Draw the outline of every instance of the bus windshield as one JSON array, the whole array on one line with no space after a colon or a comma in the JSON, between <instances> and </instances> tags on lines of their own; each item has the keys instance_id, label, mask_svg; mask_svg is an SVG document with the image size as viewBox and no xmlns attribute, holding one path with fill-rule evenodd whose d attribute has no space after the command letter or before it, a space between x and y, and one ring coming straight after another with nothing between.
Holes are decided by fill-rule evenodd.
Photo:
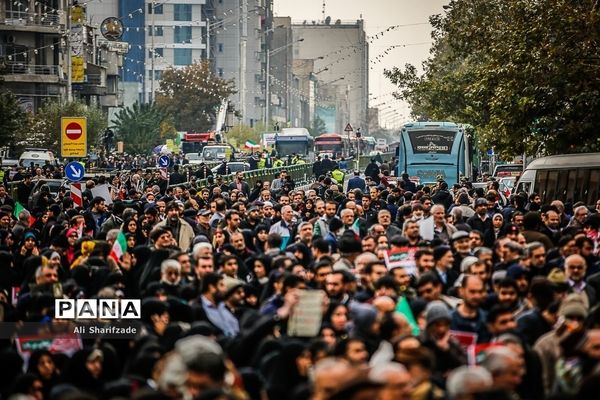
<instances>
[{"instance_id":1,"label":"bus windshield","mask_svg":"<svg viewBox=\"0 0 600 400\"><path fill-rule=\"evenodd\" d=\"M419 179L421 183L432 182L442 179L449 184L456 183L464 176L468 178L472 176L472 148L469 144L469 138L462 126L451 122L416 122L404 124L400 134L400 144L398 152L398 174L406 173L414 179Z\"/></svg>"},{"instance_id":2,"label":"bus windshield","mask_svg":"<svg viewBox=\"0 0 600 400\"><path fill-rule=\"evenodd\" d=\"M327 152L338 153L342 153L343 149L343 146L341 142L337 143L331 142L329 143L316 143L315 145L317 152Z\"/></svg>"},{"instance_id":3,"label":"bus windshield","mask_svg":"<svg viewBox=\"0 0 600 400\"><path fill-rule=\"evenodd\" d=\"M429 131L410 131L409 136L412 149L414 154L434 153L441 154L451 154L453 144L455 139L456 133L451 131Z\"/></svg>"},{"instance_id":4,"label":"bus windshield","mask_svg":"<svg viewBox=\"0 0 600 400\"><path fill-rule=\"evenodd\" d=\"M505 164L501 165L496 165L493 175L495 177L517 177L521 175L523 171L523 164Z\"/></svg>"},{"instance_id":5,"label":"bus windshield","mask_svg":"<svg viewBox=\"0 0 600 400\"><path fill-rule=\"evenodd\" d=\"M214 146L204 147L202 154L202 158L205 160L215 160L222 159L226 158L227 151L227 147L223 146L213 147Z\"/></svg>"},{"instance_id":6,"label":"bus windshield","mask_svg":"<svg viewBox=\"0 0 600 400\"><path fill-rule=\"evenodd\" d=\"M304 155L307 153L307 142L301 141L278 141L276 145L278 154L282 157L295 154Z\"/></svg>"}]
</instances>

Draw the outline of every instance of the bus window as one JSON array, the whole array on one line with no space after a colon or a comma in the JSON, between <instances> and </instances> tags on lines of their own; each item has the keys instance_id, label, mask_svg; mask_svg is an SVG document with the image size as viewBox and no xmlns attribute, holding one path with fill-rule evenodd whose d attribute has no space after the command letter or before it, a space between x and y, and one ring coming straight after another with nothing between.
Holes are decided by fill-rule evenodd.
<instances>
[{"instance_id":1,"label":"bus window","mask_svg":"<svg viewBox=\"0 0 600 400\"><path fill-rule=\"evenodd\" d=\"M589 187L589 191L587 199L587 204L594 204L600 197L599 189L600 185L600 169L590 170L590 175L588 187Z\"/></svg>"},{"instance_id":2,"label":"bus window","mask_svg":"<svg viewBox=\"0 0 600 400\"><path fill-rule=\"evenodd\" d=\"M530 194L530 190L531 182L527 181L525 182L519 182L517 186L517 188L514 193L519 193L524 192L529 195Z\"/></svg>"},{"instance_id":3,"label":"bus window","mask_svg":"<svg viewBox=\"0 0 600 400\"><path fill-rule=\"evenodd\" d=\"M580 193L582 186L579 178L581 178L583 170L579 169L573 169L568 171L568 181L569 183L567 187L566 201L573 203L575 198L576 199L580 198L581 193Z\"/></svg>"},{"instance_id":4,"label":"bus window","mask_svg":"<svg viewBox=\"0 0 600 400\"><path fill-rule=\"evenodd\" d=\"M555 171L549 171L548 174L545 199L548 203L552 201L553 200L557 199L557 193L556 191L558 179L558 171L554 170Z\"/></svg>"},{"instance_id":5,"label":"bus window","mask_svg":"<svg viewBox=\"0 0 600 400\"><path fill-rule=\"evenodd\" d=\"M588 195L589 189L590 170L586 169L578 169L576 184L577 189L575 193L576 199L586 199Z\"/></svg>"},{"instance_id":6,"label":"bus window","mask_svg":"<svg viewBox=\"0 0 600 400\"><path fill-rule=\"evenodd\" d=\"M569 171L567 170L560 170L558 176L558 184L557 188L556 199L559 199L564 202L567 200L567 189L569 185L568 177Z\"/></svg>"},{"instance_id":7,"label":"bus window","mask_svg":"<svg viewBox=\"0 0 600 400\"><path fill-rule=\"evenodd\" d=\"M543 199L546 199L547 185L547 179L548 171L539 170L536 175L534 189L534 191L538 193Z\"/></svg>"}]
</instances>

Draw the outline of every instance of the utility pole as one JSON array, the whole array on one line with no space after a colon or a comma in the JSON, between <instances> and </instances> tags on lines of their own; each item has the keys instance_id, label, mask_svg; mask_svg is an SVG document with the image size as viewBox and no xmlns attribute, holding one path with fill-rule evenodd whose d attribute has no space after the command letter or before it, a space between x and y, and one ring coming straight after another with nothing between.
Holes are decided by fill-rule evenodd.
<instances>
[{"instance_id":1,"label":"utility pole","mask_svg":"<svg viewBox=\"0 0 600 400\"><path fill-rule=\"evenodd\" d=\"M151 24L151 61L150 92L150 96L149 102L152 102L154 98L154 86L155 64L155 56L154 51L155 51L154 47L155 45L154 41L155 31L155 2L156 1L152 0L151 9L152 9Z\"/></svg>"},{"instance_id":2,"label":"utility pole","mask_svg":"<svg viewBox=\"0 0 600 400\"><path fill-rule=\"evenodd\" d=\"M71 18L72 4L72 0L67 3L66 24L66 28L65 43L67 58L67 101L70 102L73 100L72 87L72 60L71 37Z\"/></svg>"},{"instance_id":3,"label":"utility pole","mask_svg":"<svg viewBox=\"0 0 600 400\"><path fill-rule=\"evenodd\" d=\"M270 42L267 34L266 55L266 76L265 80L266 84L265 91L265 130L270 121L269 115L270 113Z\"/></svg>"},{"instance_id":4,"label":"utility pole","mask_svg":"<svg viewBox=\"0 0 600 400\"><path fill-rule=\"evenodd\" d=\"M246 118L246 91L247 93L246 84L246 62L247 38L248 0L241 0L240 32L240 72L240 111L242 115L242 118Z\"/></svg>"}]
</instances>

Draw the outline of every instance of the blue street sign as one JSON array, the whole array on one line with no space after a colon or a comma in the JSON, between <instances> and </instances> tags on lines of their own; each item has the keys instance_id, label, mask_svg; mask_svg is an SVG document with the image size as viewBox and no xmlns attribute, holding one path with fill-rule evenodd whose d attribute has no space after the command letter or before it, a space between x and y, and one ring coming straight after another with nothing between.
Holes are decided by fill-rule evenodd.
<instances>
[{"instance_id":1,"label":"blue street sign","mask_svg":"<svg viewBox=\"0 0 600 400\"><path fill-rule=\"evenodd\" d=\"M159 159L158 161L159 167L164 168L168 168L170 164L171 160L170 159L167 155L162 155Z\"/></svg>"},{"instance_id":2,"label":"blue street sign","mask_svg":"<svg viewBox=\"0 0 600 400\"><path fill-rule=\"evenodd\" d=\"M76 182L82 180L85 174L85 169L83 165L81 163L77 162L69 162L65 167L65 174L67 178L71 181Z\"/></svg>"},{"instance_id":3,"label":"blue street sign","mask_svg":"<svg viewBox=\"0 0 600 400\"><path fill-rule=\"evenodd\" d=\"M488 149L487 151L487 155L490 156L494 155L494 150L492 149Z\"/></svg>"}]
</instances>

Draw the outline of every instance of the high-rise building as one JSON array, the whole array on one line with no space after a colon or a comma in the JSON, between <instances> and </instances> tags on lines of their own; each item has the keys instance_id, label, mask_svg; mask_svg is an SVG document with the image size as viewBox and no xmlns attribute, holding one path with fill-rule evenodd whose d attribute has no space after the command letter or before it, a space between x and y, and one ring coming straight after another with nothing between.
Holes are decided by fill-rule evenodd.
<instances>
[{"instance_id":1,"label":"high-rise building","mask_svg":"<svg viewBox=\"0 0 600 400\"><path fill-rule=\"evenodd\" d=\"M221 0L213 2L215 19L211 24L210 29L213 52L210 54L215 74L224 79L234 81L237 93L231 96L230 100L236 109L241 115L239 122L252 127L264 119L265 107L265 78L266 60L265 45L272 23L272 0Z\"/></svg>"},{"instance_id":2,"label":"high-rise building","mask_svg":"<svg viewBox=\"0 0 600 400\"><path fill-rule=\"evenodd\" d=\"M324 121L329 131L343 133L346 125L350 123L354 129L360 128L364 135L368 131L368 73L369 69L368 60L368 46L363 20L351 21L332 20L328 17L325 21L305 21L301 23L293 23L292 28L294 37L304 39L294 43L294 59L314 59L314 75L318 81L319 93L316 100L315 109L315 114Z\"/></svg>"},{"instance_id":3,"label":"high-rise building","mask_svg":"<svg viewBox=\"0 0 600 400\"><path fill-rule=\"evenodd\" d=\"M1 87L14 93L17 97L23 109L34 113L46 99L59 98L66 95L67 61L65 41L61 41L66 22L66 14L60 1L39 2L21 0L0 2L0 46L1 72L2 78Z\"/></svg>"},{"instance_id":4,"label":"high-rise building","mask_svg":"<svg viewBox=\"0 0 600 400\"><path fill-rule=\"evenodd\" d=\"M270 76L268 80L269 84L268 96L270 101L268 118L274 122L278 122L282 126L288 122L291 122L290 107L293 83L292 75L293 65L293 37L290 17L274 17L273 22L272 34L269 36L270 41L268 58L269 72Z\"/></svg>"},{"instance_id":5,"label":"high-rise building","mask_svg":"<svg viewBox=\"0 0 600 400\"><path fill-rule=\"evenodd\" d=\"M172 2L145 0L104 0L100 2L88 2L88 14L94 16L94 20L98 23L108 16L118 16L123 23L125 30L122 40L128 43L129 51L123 65L123 75L126 104L130 104L135 101L146 102L151 101L155 92L159 89L162 72L170 67L178 68L206 58L207 41L206 16L202 13L206 0L176 0Z\"/></svg>"},{"instance_id":6,"label":"high-rise building","mask_svg":"<svg viewBox=\"0 0 600 400\"><path fill-rule=\"evenodd\" d=\"M65 8L67 2L55 0L43 1L19 0L0 2L0 55L3 67L2 87L15 93L23 109L34 113L48 98L67 99L70 95L87 103L102 107L105 112L121 105L122 99L119 84L123 55L128 49L123 43L113 42L103 39L98 29L98 24L92 26L85 6L76 5L69 9ZM69 46L71 50L70 66L68 53ZM69 88L69 76L72 84Z\"/></svg>"}]
</instances>

